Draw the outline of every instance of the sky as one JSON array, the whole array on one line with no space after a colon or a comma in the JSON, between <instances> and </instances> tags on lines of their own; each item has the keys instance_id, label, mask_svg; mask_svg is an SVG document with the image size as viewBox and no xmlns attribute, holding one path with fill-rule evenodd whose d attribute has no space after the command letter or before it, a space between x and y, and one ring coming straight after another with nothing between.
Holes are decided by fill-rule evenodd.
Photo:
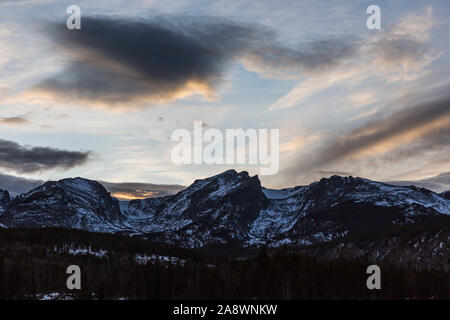
<instances>
[{"instance_id":1,"label":"sky","mask_svg":"<svg viewBox=\"0 0 450 320\"><path fill-rule=\"evenodd\" d=\"M303 185L334 174L358 176L381 181L419 180L450 171L450 48L450 1L268 1L264 0L220 1L155 0L99 1L2 0L0 7L0 175L37 181L54 180L77 176L115 183L139 183L188 185L194 181L232 168L258 175L260 167L253 165L177 165L171 162L170 152L176 143L169 138L173 131L180 128L192 130L194 121L202 121L205 128L280 129L280 169L276 175L259 176L263 185L275 188ZM81 9L81 30L68 30L66 25L68 5L78 5ZM374 4L381 8L381 30L369 30L366 25L368 6Z\"/></svg>"}]
</instances>

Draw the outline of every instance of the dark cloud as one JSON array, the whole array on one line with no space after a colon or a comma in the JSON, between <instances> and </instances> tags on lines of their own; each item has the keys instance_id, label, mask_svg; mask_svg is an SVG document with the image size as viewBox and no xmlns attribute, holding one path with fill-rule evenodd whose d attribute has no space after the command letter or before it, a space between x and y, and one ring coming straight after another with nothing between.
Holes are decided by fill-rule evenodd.
<instances>
[{"instance_id":1,"label":"dark cloud","mask_svg":"<svg viewBox=\"0 0 450 320\"><path fill-rule=\"evenodd\" d=\"M1 118L0 119L0 123L11 125L17 125L28 124L29 122L28 120L22 117L3 117Z\"/></svg>"},{"instance_id":2,"label":"dark cloud","mask_svg":"<svg viewBox=\"0 0 450 320\"><path fill-rule=\"evenodd\" d=\"M201 94L207 98L213 96L216 88L223 80L224 72L231 62L241 58L252 58L255 63L270 68L315 70L327 68L338 63L352 55L356 49L353 42L347 39L319 40L294 48L280 44L274 31L258 25L239 24L206 18L172 17L170 21L166 19L156 18L147 21L84 17L82 29L77 31L69 30L63 25L52 24L48 31L52 38L63 50L70 60L70 64L64 72L41 83L38 88L68 97L112 104L118 104L138 100L148 102L171 101L192 94Z\"/></svg>"},{"instance_id":3,"label":"dark cloud","mask_svg":"<svg viewBox=\"0 0 450 320\"><path fill-rule=\"evenodd\" d=\"M237 54L245 45L245 41L252 37L253 30L249 27L224 23L211 23L206 21L193 24L189 21L179 22L171 22L161 19L146 21L84 17L82 30L73 32L62 25L53 25L48 29L54 40L68 53L72 63L63 73L42 83L39 87L52 91L72 94L81 99L98 100L109 103L118 103L143 98L156 101L173 100L192 91L206 95L217 86L221 80L225 64Z\"/></svg>"},{"instance_id":4,"label":"dark cloud","mask_svg":"<svg viewBox=\"0 0 450 320\"><path fill-rule=\"evenodd\" d=\"M23 193L25 193L38 186L42 185L45 181L41 180L37 180L14 176L0 173L0 189L8 190L11 196L13 197Z\"/></svg>"},{"instance_id":5,"label":"dark cloud","mask_svg":"<svg viewBox=\"0 0 450 320\"><path fill-rule=\"evenodd\" d=\"M163 185L144 183L113 183L109 182L99 181L111 194L120 200L126 200L142 198L147 198L160 197L177 193L185 188L184 186L176 185Z\"/></svg>"},{"instance_id":6,"label":"dark cloud","mask_svg":"<svg viewBox=\"0 0 450 320\"><path fill-rule=\"evenodd\" d=\"M91 153L89 152L84 152L70 151L47 147L33 147L23 146L15 142L6 140L0 139L0 167L13 170L22 173L28 173L44 171L57 168L62 169L69 169L84 164L89 160Z\"/></svg>"},{"instance_id":7,"label":"dark cloud","mask_svg":"<svg viewBox=\"0 0 450 320\"><path fill-rule=\"evenodd\" d=\"M386 118L372 122L352 131L327 141L323 147L309 159L287 170L286 174L298 176L320 168L324 169L337 164L343 160L352 161L350 160L362 157L375 157L372 164L393 162L416 157L432 151L446 151L450 145L450 86L435 91L434 100L423 102L395 113ZM438 95L444 91L444 95Z\"/></svg>"}]
</instances>

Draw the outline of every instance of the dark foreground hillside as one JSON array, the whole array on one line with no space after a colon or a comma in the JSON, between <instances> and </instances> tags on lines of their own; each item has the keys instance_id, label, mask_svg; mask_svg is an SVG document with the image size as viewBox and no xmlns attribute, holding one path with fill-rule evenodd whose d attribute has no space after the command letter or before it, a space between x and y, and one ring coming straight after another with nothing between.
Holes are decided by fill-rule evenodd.
<instances>
[{"instance_id":1,"label":"dark foreground hillside","mask_svg":"<svg viewBox=\"0 0 450 320\"><path fill-rule=\"evenodd\" d=\"M220 258L207 256L196 252L116 235L95 234L81 231L49 229L10 229L0 231L0 299L36 299L46 297L68 297L78 299L282 299L450 299L450 273L438 270L430 271L401 268L387 265L382 266L382 289L371 291L366 288L366 267L371 264L365 259L319 261L315 258L304 254L290 253L281 248L268 253L262 248L256 254L244 259ZM66 287L66 267L74 264L80 266L82 273L82 290L69 291Z\"/></svg>"}]
</instances>

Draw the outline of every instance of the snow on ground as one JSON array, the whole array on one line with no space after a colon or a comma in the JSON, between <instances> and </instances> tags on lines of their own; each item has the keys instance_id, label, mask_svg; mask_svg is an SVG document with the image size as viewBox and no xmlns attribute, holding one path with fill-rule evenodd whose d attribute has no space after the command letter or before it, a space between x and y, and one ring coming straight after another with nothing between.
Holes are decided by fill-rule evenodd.
<instances>
[{"instance_id":1,"label":"snow on ground","mask_svg":"<svg viewBox=\"0 0 450 320\"><path fill-rule=\"evenodd\" d=\"M179 263L180 264L184 264L186 260L171 256L152 255L142 254L134 254L134 261L139 264L155 263L157 261L167 263L175 264ZM100 258L108 257L109 251L101 249L95 250L90 247L84 248L79 247L75 248L69 248L68 251L63 249L59 249L55 247L53 252L60 253L65 253L76 256L84 256L88 255Z\"/></svg>"},{"instance_id":2,"label":"snow on ground","mask_svg":"<svg viewBox=\"0 0 450 320\"><path fill-rule=\"evenodd\" d=\"M67 250L67 249L63 248L59 249L55 246L55 247L52 252L63 254L67 254L77 256L83 255L82 256L88 255L93 256L100 258L107 257L108 255L108 251L103 249L95 250L90 247L78 247L74 248L72 247Z\"/></svg>"},{"instance_id":3,"label":"snow on ground","mask_svg":"<svg viewBox=\"0 0 450 320\"><path fill-rule=\"evenodd\" d=\"M136 254L134 258L135 258L135 261L139 264L148 264L146 263L151 262L153 263L157 261L161 262L172 263L170 264L175 264L179 263L183 265L185 261L186 260L175 257L167 256L151 255L151 256L143 254Z\"/></svg>"},{"instance_id":4,"label":"snow on ground","mask_svg":"<svg viewBox=\"0 0 450 320\"><path fill-rule=\"evenodd\" d=\"M75 296L72 294L64 293L55 292L51 293L43 293L35 294L37 295L30 297L32 298L43 301L58 300L75 300ZM129 300L129 298L125 297L113 297L107 299L114 300ZM98 300L95 294L96 293L92 293L92 300Z\"/></svg>"},{"instance_id":5,"label":"snow on ground","mask_svg":"<svg viewBox=\"0 0 450 320\"><path fill-rule=\"evenodd\" d=\"M63 293L53 292L55 293L37 294L36 295L36 299L39 300L74 300L74 296Z\"/></svg>"},{"instance_id":6,"label":"snow on ground","mask_svg":"<svg viewBox=\"0 0 450 320\"><path fill-rule=\"evenodd\" d=\"M89 255L99 257L97 258L107 257L108 251L104 250L101 249L96 251L91 249L91 247L87 248L85 248L69 249L68 254L73 255Z\"/></svg>"}]
</instances>

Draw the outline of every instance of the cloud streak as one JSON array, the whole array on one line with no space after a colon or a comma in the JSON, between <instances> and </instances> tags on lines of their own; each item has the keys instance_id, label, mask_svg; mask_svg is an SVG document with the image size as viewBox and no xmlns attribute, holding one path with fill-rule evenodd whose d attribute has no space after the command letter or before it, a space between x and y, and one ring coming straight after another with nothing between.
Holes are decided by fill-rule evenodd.
<instances>
[{"instance_id":1,"label":"cloud streak","mask_svg":"<svg viewBox=\"0 0 450 320\"><path fill-rule=\"evenodd\" d=\"M286 174L299 176L308 172L333 169L345 160L347 164L357 159L367 159L371 158L386 164L390 162L413 158L435 150L445 151L450 144L450 93L450 87L446 86L434 91L435 95L432 99L402 110L383 119L371 122L336 138L330 139L310 159L288 169Z\"/></svg>"},{"instance_id":2,"label":"cloud streak","mask_svg":"<svg viewBox=\"0 0 450 320\"><path fill-rule=\"evenodd\" d=\"M30 122L26 119L22 117L1 117L0 119L0 123L8 125L18 125L29 124Z\"/></svg>"}]
</instances>

